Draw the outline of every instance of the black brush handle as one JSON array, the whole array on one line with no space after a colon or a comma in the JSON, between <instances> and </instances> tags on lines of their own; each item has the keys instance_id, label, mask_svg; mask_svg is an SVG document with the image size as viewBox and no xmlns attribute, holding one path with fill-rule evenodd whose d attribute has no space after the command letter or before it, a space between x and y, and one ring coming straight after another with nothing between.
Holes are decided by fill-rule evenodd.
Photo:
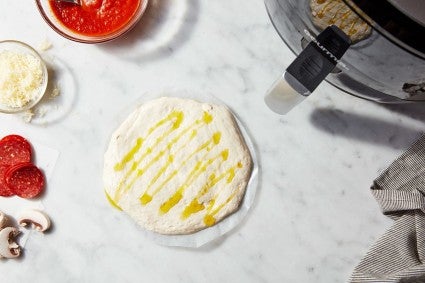
<instances>
[{"instance_id":1,"label":"black brush handle","mask_svg":"<svg viewBox=\"0 0 425 283\"><path fill-rule=\"evenodd\" d=\"M345 33L336 26L332 25L327 28L317 36L316 40L311 41L293 62L289 66L286 71L290 74L311 93L326 77L334 68L343 55L349 47L351 43L351 41Z\"/></svg>"}]
</instances>

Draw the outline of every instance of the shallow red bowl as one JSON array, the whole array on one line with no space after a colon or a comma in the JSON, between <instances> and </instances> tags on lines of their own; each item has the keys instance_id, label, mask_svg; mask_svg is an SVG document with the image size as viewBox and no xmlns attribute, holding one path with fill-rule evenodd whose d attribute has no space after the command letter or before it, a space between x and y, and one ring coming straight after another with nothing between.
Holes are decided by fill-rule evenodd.
<instances>
[{"instance_id":1,"label":"shallow red bowl","mask_svg":"<svg viewBox=\"0 0 425 283\"><path fill-rule=\"evenodd\" d=\"M85 35L74 31L65 26L62 22L57 19L49 3L49 0L35 0L37 6L41 15L48 25L56 32L62 36L66 38L77 42L86 43L100 43L109 41L115 39L128 31L135 26L145 12L149 0L138 0L139 4L137 10L126 24L120 28L110 33L102 35Z\"/></svg>"}]
</instances>

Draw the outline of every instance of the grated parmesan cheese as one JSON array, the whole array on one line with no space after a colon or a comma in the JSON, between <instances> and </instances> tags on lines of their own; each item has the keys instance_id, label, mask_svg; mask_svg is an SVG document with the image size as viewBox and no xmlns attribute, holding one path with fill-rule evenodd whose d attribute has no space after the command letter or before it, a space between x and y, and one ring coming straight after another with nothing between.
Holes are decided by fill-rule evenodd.
<instances>
[{"instance_id":1,"label":"grated parmesan cheese","mask_svg":"<svg viewBox=\"0 0 425 283\"><path fill-rule=\"evenodd\" d=\"M43 73L42 62L34 56L30 54L21 53L9 51L2 51L0 54L0 103L11 108L22 108L30 102L38 98L40 94L40 88L43 83Z\"/></svg>"},{"instance_id":2,"label":"grated parmesan cheese","mask_svg":"<svg viewBox=\"0 0 425 283\"><path fill-rule=\"evenodd\" d=\"M54 99L60 95L60 90L59 86L55 84L52 91L51 91L50 95L50 99Z\"/></svg>"},{"instance_id":3,"label":"grated parmesan cheese","mask_svg":"<svg viewBox=\"0 0 425 283\"><path fill-rule=\"evenodd\" d=\"M42 52L49 50L51 47L52 49L52 44L47 38L45 39L38 45L38 50L40 51L44 51Z\"/></svg>"},{"instance_id":4,"label":"grated parmesan cheese","mask_svg":"<svg viewBox=\"0 0 425 283\"><path fill-rule=\"evenodd\" d=\"M32 119L35 114L32 109L30 109L28 110L23 113L23 117L22 117L25 122L27 123L31 123Z\"/></svg>"}]
</instances>

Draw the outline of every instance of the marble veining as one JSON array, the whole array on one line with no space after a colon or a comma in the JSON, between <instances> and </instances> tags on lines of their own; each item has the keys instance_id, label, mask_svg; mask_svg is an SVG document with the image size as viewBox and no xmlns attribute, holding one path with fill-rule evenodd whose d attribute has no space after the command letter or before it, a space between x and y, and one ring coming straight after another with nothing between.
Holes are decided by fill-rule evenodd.
<instances>
[{"instance_id":1,"label":"marble veining","mask_svg":"<svg viewBox=\"0 0 425 283\"><path fill-rule=\"evenodd\" d=\"M369 190L372 181L425 130L425 112L422 105L385 106L355 98L323 83L313 95L286 116L276 115L264 105L263 96L272 83L290 63L294 56L281 40L271 24L262 1L247 1L152 0L145 16L135 29L117 41L100 45L83 45L62 38L51 30L42 19L33 2L5 0L0 2L0 38L22 40L36 47L46 38L54 46L42 54L51 61L63 98L56 100L44 115L27 124L20 116L0 114L0 127L4 133L19 133L60 153L50 180L47 194L43 198L43 203L54 224L54 229L46 235L32 234L25 246L24 256L19 260L0 261L0 282L310 282L337 283L346 281L352 270L376 238L388 228L392 221L382 215ZM198 249L162 247L143 237L140 229L127 217L111 208L104 197L101 177L104 151L112 130L139 101L155 98L159 93L171 90L182 90L208 93L227 104L235 111L254 141L260 163L259 190L250 212L238 227L224 236Z\"/></svg>"}]
</instances>

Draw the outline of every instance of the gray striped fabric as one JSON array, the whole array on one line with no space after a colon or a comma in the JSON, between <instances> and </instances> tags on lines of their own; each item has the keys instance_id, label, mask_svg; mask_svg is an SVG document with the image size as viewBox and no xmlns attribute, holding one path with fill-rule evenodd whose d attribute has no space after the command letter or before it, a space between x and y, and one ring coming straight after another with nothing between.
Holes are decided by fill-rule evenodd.
<instances>
[{"instance_id":1,"label":"gray striped fabric","mask_svg":"<svg viewBox=\"0 0 425 283\"><path fill-rule=\"evenodd\" d=\"M391 164L389 168L376 179L372 187L372 193L381 207L382 212L396 221L393 225L371 248L355 269L349 281L350 283L371 282L425 283L425 136L422 136L411 148Z\"/></svg>"}]
</instances>

